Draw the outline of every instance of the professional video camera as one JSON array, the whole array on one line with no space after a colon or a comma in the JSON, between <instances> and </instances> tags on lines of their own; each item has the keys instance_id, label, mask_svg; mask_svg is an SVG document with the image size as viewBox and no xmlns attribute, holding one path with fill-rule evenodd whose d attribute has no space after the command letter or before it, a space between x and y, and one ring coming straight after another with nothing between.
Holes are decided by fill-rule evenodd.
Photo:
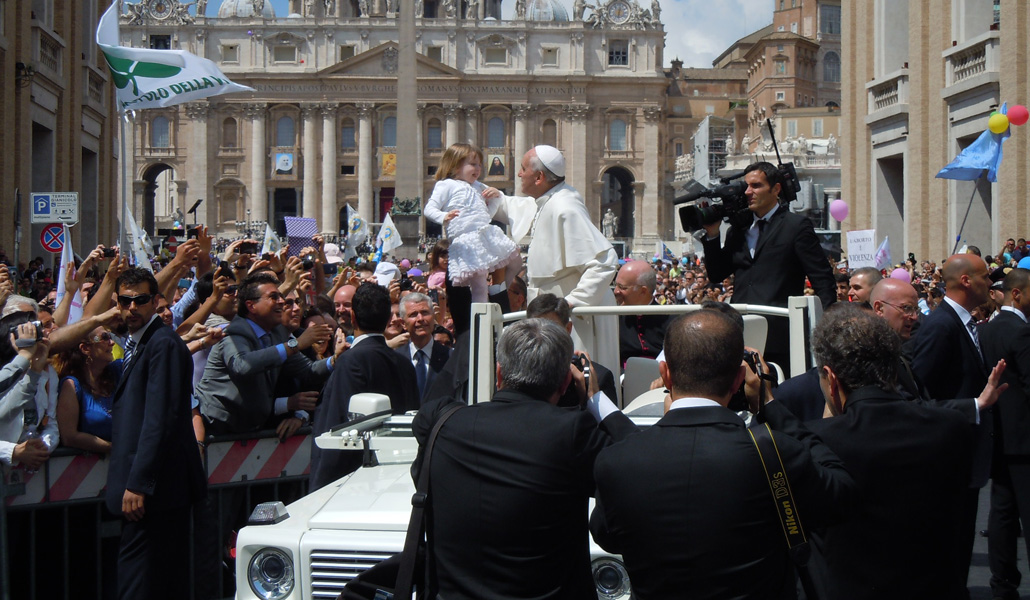
<instances>
[{"instance_id":1,"label":"professional video camera","mask_svg":"<svg viewBox=\"0 0 1030 600\"><path fill-rule=\"evenodd\" d=\"M701 229L705 226L748 211L748 202L744 192L748 186L740 178L746 174L742 171L721 179L722 185L709 189L704 189L686 194L675 199L676 204L688 203L679 209L681 225L686 232L690 233ZM780 198L781 202L791 202L797 198L800 186L793 162L782 163L772 126L771 120L767 119L767 125L777 157L778 169L785 182L781 189Z\"/></svg>"}]
</instances>

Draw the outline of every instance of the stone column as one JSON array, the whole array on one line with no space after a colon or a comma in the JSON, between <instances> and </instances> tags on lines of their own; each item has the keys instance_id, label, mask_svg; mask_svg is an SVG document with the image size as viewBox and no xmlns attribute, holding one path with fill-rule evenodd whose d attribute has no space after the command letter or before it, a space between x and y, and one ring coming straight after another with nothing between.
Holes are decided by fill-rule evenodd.
<instances>
[{"instance_id":1,"label":"stone column","mask_svg":"<svg viewBox=\"0 0 1030 600\"><path fill-rule=\"evenodd\" d=\"M590 106L586 104L571 104L564 107L565 119L571 123L571 140L563 146L566 162L566 180L576 189L584 191L590 189L586 167L586 162L588 154L587 125L591 110ZM584 197L585 203L593 221L598 222L599 215L600 199L596 197Z\"/></svg>"},{"instance_id":2,"label":"stone column","mask_svg":"<svg viewBox=\"0 0 1030 600\"><path fill-rule=\"evenodd\" d=\"M521 180L516 176L523 156L528 151L527 120L532 108L532 104L513 104L512 108L515 119L513 157L508 160L506 174L509 178L514 180L515 186L515 195L522 195Z\"/></svg>"},{"instance_id":3,"label":"stone column","mask_svg":"<svg viewBox=\"0 0 1030 600\"><path fill-rule=\"evenodd\" d=\"M359 118L359 130L358 151L359 155L358 172L358 211L361 218L368 222L373 221L374 201L372 193L372 163L373 159L372 136L372 120L374 112L374 103L359 103L357 106Z\"/></svg>"},{"instance_id":4,"label":"stone column","mask_svg":"<svg viewBox=\"0 0 1030 600\"><path fill-rule=\"evenodd\" d=\"M187 180L193 183L195 199L200 198L204 199L205 204L198 208L197 223L212 226L217 226L218 218L217 205L210 188L209 171L208 166L215 163L210 155L211 151L208 144L208 125L209 107L206 101L187 103L184 108L186 117L191 120L192 140L191 146L188 150L188 157ZM193 205L188 199L184 211ZM214 148L221 144L219 139Z\"/></svg>"},{"instance_id":5,"label":"stone column","mask_svg":"<svg viewBox=\"0 0 1030 600\"><path fill-rule=\"evenodd\" d=\"M447 147L460 141L458 137L458 121L462 108L460 104L443 104L445 116L446 125L444 146Z\"/></svg>"},{"instance_id":6,"label":"stone column","mask_svg":"<svg viewBox=\"0 0 1030 600\"><path fill-rule=\"evenodd\" d=\"M397 70L397 130L402 135L417 134L422 126L418 115L417 90L417 68L416 64L414 2L401 2L399 6L398 33L399 52ZM405 199L419 196L419 167L421 151L417 144L398 143L396 148L397 167L395 179L396 197Z\"/></svg>"},{"instance_id":7,"label":"stone column","mask_svg":"<svg viewBox=\"0 0 1030 600\"><path fill-rule=\"evenodd\" d=\"M660 217L662 210L668 203L662 202L662 187L664 183L659 166L659 126L662 114L661 107L657 105L647 105L642 108L644 118L643 165L640 172L644 174L645 180L642 201L638 202L639 207L637 223L639 233L646 239L651 237L658 239L662 236L659 227Z\"/></svg>"},{"instance_id":8,"label":"stone column","mask_svg":"<svg viewBox=\"0 0 1030 600\"><path fill-rule=\"evenodd\" d=\"M321 106L317 104L306 104L301 106L301 113L303 125L303 179L301 216L308 218L318 218L318 160L317 120L320 119Z\"/></svg>"},{"instance_id":9,"label":"stone column","mask_svg":"<svg viewBox=\"0 0 1030 600\"><path fill-rule=\"evenodd\" d=\"M252 121L251 144L251 179L249 193L250 198L251 220L268 221L267 164L268 148L265 133L266 106L262 103L245 105L245 117Z\"/></svg>"},{"instance_id":10,"label":"stone column","mask_svg":"<svg viewBox=\"0 0 1030 600\"><path fill-rule=\"evenodd\" d=\"M416 163L416 176L415 180L417 183L414 196L420 199L420 206L424 206L426 200L425 196L425 168L424 159L425 155L424 130L425 125L424 120L426 107L426 103L418 103L415 135ZM425 234L425 227L424 218L418 217L418 223L420 236Z\"/></svg>"},{"instance_id":11,"label":"stone column","mask_svg":"<svg viewBox=\"0 0 1030 600\"><path fill-rule=\"evenodd\" d=\"M337 178L339 173L337 163L337 131L338 125L336 104L327 104L322 107L323 126L322 143L322 188L321 211L321 231L339 237L339 212L337 204Z\"/></svg>"},{"instance_id":12,"label":"stone column","mask_svg":"<svg viewBox=\"0 0 1030 600\"><path fill-rule=\"evenodd\" d=\"M483 146L478 139L477 131L478 119L480 111L478 104L468 104L464 108L466 119L466 130L467 142L479 147Z\"/></svg>"}]
</instances>

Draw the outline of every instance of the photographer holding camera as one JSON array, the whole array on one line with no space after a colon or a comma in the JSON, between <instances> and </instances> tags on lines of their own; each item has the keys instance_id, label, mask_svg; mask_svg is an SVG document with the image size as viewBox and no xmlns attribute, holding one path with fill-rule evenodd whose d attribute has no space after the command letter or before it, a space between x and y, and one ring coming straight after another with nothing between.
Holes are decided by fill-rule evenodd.
<instances>
[{"instance_id":1,"label":"photographer holding camera","mask_svg":"<svg viewBox=\"0 0 1030 600\"><path fill-rule=\"evenodd\" d=\"M730 317L715 310L700 310L677 318L668 326L660 372L673 400L669 410L658 423L599 452L594 469L597 502L589 523L595 541L606 550L623 555L636 599L684 597L699 599L792 597L794 583L784 534L785 525L775 509L791 496L777 493L775 504L770 489L790 490L796 500L788 517L804 532L839 520L851 512L857 499L855 482L832 452L775 400L761 406L757 374L741 360L745 353L742 328ZM758 431L752 430L727 405L744 382L751 411L769 425L783 468L763 469L770 455L756 451Z\"/></svg>"},{"instance_id":2,"label":"photographer holding camera","mask_svg":"<svg viewBox=\"0 0 1030 600\"><path fill-rule=\"evenodd\" d=\"M720 246L719 235L721 220L702 224L705 234L702 240L709 281L721 281L734 274L733 302L758 304L785 307L789 296L802 295L807 276L825 308L836 300L835 278L809 218L789 212L788 207L780 204L781 192L786 184L783 173L769 162L758 162L746 167L744 178L748 213L743 211L731 216L731 225L724 244ZM789 354L787 346L787 319L770 319L766 357L789 372Z\"/></svg>"}]
</instances>

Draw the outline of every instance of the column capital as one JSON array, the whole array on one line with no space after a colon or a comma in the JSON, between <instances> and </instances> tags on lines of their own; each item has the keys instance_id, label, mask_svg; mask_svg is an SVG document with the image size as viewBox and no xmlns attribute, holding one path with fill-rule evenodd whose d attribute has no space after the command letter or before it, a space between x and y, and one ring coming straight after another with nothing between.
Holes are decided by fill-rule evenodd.
<instances>
[{"instance_id":1,"label":"column capital","mask_svg":"<svg viewBox=\"0 0 1030 600\"><path fill-rule=\"evenodd\" d=\"M565 115L565 118L571 121L585 121L590 115L592 108L589 104L568 104L563 106L563 111Z\"/></svg>"},{"instance_id":2,"label":"column capital","mask_svg":"<svg viewBox=\"0 0 1030 600\"><path fill-rule=\"evenodd\" d=\"M267 107L265 103L249 103L243 105L243 115L249 120L264 119L267 109Z\"/></svg>"},{"instance_id":3,"label":"column capital","mask_svg":"<svg viewBox=\"0 0 1030 600\"><path fill-rule=\"evenodd\" d=\"M453 103L444 103L443 106L444 113L446 118L454 118L458 116L463 111L463 106L459 104Z\"/></svg>"},{"instance_id":4,"label":"column capital","mask_svg":"<svg viewBox=\"0 0 1030 600\"><path fill-rule=\"evenodd\" d=\"M513 114L516 120L523 120L527 118L534 107L532 104L524 103L518 103L511 106Z\"/></svg>"},{"instance_id":5,"label":"column capital","mask_svg":"<svg viewBox=\"0 0 1030 600\"><path fill-rule=\"evenodd\" d=\"M184 105L184 112L186 117L193 120L204 120L209 116L210 108L207 102L191 102Z\"/></svg>"},{"instance_id":6,"label":"column capital","mask_svg":"<svg viewBox=\"0 0 1030 600\"><path fill-rule=\"evenodd\" d=\"M642 107L645 121L651 123L659 121L662 115L662 108L658 105L647 105Z\"/></svg>"},{"instance_id":7,"label":"column capital","mask_svg":"<svg viewBox=\"0 0 1030 600\"><path fill-rule=\"evenodd\" d=\"M364 119L372 116L375 108L375 104L368 102L360 102L355 105L358 112L360 118Z\"/></svg>"},{"instance_id":8,"label":"column capital","mask_svg":"<svg viewBox=\"0 0 1030 600\"><path fill-rule=\"evenodd\" d=\"M308 120L316 118L323 108L321 104L315 103L306 103L301 105L300 109L303 120Z\"/></svg>"},{"instance_id":9,"label":"column capital","mask_svg":"<svg viewBox=\"0 0 1030 600\"><path fill-rule=\"evenodd\" d=\"M325 103L320 106L321 112L323 119L332 120L336 118L338 111L339 107L339 103Z\"/></svg>"},{"instance_id":10,"label":"column capital","mask_svg":"<svg viewBox=\"0 0 1030 600\"><path fill-rule=\"evenodd\" d=\"M423 102L418 102L416 110L417 115L420 120L424 118L425 112L427 108L427 103Z\"/></svg>"},{"instance_id":11,"label":"column capital","mask_svg":"<svg viewBox=\"0 0 1030 600\"><path fill-rule=\"evenodd\" d=\"M466 104L463 108L467 118L474 118L479 115L480 108L479 104Z\"/></svg>"}]
</instances>

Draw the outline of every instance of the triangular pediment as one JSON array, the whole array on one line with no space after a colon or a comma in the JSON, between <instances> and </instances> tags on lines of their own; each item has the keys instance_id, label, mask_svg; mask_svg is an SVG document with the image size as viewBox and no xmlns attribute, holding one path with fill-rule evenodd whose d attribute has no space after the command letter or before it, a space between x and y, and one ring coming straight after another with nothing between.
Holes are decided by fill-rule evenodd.
<instances>
[{"instance_id":1,"label":"triangular pediment","mask_svg":"<svg viewBox=\"0 0 1030 600\"><path fill-rule=\"evenodd\" d=\"M396 42L390 41L324 69L319 75L323 77L344 76L388 76L397 74L397 63L399 56L399 46ZM416 53L416 71L418 77L463 76L458 70L421 54Z\"/></svg>"}]
</instances>

